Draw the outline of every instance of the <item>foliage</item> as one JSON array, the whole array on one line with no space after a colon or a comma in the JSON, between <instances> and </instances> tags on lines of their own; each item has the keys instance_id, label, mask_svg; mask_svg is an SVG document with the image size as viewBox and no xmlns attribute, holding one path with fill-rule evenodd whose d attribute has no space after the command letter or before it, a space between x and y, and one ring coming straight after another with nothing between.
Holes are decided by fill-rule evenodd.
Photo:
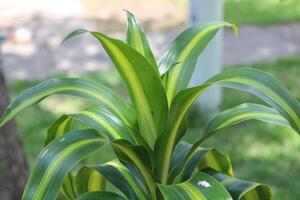
<instances>
[{"instance_id":1,"label":"foliage","mask_svg":"<svg viewBox=\"0 0 300 200\"><path fill-rule=\"evenodd\" d=\"M272 199L271 189L266 185L242 181L234 177L229 157L212 148L202 148L201 144L224 128L248 119L255 119L293 128L296 132L300 132L300 106L297 100L290 95L284 86L270 75L255 69L247 68L227 70L211 78L202 85L192 88L186 88L192 75L198 57L221 27L231 27L236 31L236 26L225 22L213 23L191 27L176 38L157 63L154 58L142 28L132 14L128 12L128 27L126 43L97 32L90 32L82 29L73 32L67 36L66 40L80 34L88 32L98 39L113 62L127 86L131 99L131 103L126 102L109 88L98 83L75 78L59 78L48 80L22 93L8 108L1 119L1 126L21 111L53 94L64 94L81 97L94 103L81 112L60 116L49 129L44 149L37 159L23 195L23 199L56 199L60 189L68 199L175 199L219 199ZM186 132L186 115L194 101L211 85L218 85L247 92L257 96L268 105L245 104L222 112L212 120L201 138L192 144L181 141ZM115 159L102 163L97 162L104 152L99 148L110 145L115 154ZM106 181L115 186L115 193L104 191ZM85 123L90 129L78 130L73 126L78 122Z\"/></svg>"}]
</instances>

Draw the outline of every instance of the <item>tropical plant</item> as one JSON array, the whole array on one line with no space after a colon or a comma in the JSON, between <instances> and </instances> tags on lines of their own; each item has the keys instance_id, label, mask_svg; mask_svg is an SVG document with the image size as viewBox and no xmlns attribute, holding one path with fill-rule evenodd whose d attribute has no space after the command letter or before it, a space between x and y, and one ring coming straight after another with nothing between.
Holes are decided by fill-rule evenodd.
<instances>
[{"instance_id":1,"label":"tropical plant","mask_svg":"<svg viewBox=\"0 0 300 200\"><path fill-rule=\"evenodd\" d=\"M263 200L272 199L271 188L266 185L239 180L234 176L229 157L213 148L202 148L201 144L224 128L240 122L253 119L284 126L289 126L300 134L300 106L296 99L292 97L284 86L273 77L265 72L250 68L240 68L229 69L212 77L200 86L187 88L198 58L208 44L222 27L231 27L237 33L237 26L224 22L216 22L190 27L176 38L157 62L151 50L143 29L131 13L127 11L128 23L126 42L102 34L81 29L73 32L67 36L66 40L83 33L91 33L102 45L126 84L131 98L131 104L104 85L77 78L58 78L45 81L25 91L8 107L1 120L0 127L23 110L54 94L64 94L76 96L89 100L92 104L78 113L61 115L48 130L44 148L36 160L23 195L23 200L48 200L56 199L60 191L69 199L89 200L102 199L158 200L162 199L173 200L199 199L218 200L226 199ZM214 84L250 93L265 101L265 105L245 103L221 112L212 119L203 133L192 145L182 140L187 128L186 117L193 102L208 88ZM110 152L114 153L112 161L100 163L96 161ZM91 129L80 129L79 123Z\"/></svg>"}]
</instances>

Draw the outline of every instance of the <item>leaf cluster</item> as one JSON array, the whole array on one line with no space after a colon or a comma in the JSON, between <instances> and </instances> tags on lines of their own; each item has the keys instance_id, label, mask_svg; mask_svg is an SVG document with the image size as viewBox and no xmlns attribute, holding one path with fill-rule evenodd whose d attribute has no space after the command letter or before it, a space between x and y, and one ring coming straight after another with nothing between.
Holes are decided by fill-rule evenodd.
<instances>
[{"instance_id":1,"label":"leaf cluster","mask_svg":"<svg viewBox=\"0 0 300 200\"><path fill-rule=\"evenodd\" d=\"M170 45L162 56L156 61L143 29L131 12L127 11L128 24L125 42L97 32L80 29L69 34L64 41L84 33L89 33L100 42L126 84L130 97L129 103L109 88L101 84L77 78L59 78L47 80L25 91L11 103L0 120L0 127L20 112L53 94L65 94L83 98L91 102L87 108L77 113L61 115L48 130L44 148L37 159L26 186L22 200L55 200L61 190L67 199L90 200L96 199L165 200L206 199L210 200L233 199L267 200L272 198L270 186L240 180L235 177L229 157L213 148L202 148L201 144L211 137L219 133L221 129L246 120L258 120L283 126L289 126L300 134L300 106L296 99L290 95L285 86L265 72L250 68L229 69L210 78L204 84L188 89L188 84L191 78L199 56L221 28L230 26L237 35L237 26L224 22L216 22L193 26L181 33ZM192 105L205 90L213 85L217 85L250 93L263 100L265 104L244 103L219 113L211 120L201 137L195 138L195 142L191 144L182 140L187 128L186 121L187 114ZM109 144L115 155L115 159L105 163L98 164L96 159L107 153L100 148ZM76 129L76 123L84 123L89 129Z\"/></svg>"}]
</instances>

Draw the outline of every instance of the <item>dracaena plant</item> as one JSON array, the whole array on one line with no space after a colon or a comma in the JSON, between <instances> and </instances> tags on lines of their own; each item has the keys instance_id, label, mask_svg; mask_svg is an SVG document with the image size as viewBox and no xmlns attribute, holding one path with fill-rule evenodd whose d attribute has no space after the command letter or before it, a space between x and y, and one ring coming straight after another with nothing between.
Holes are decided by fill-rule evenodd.
<instances>
[{"instance_id":1,"label":"dracaena plant","mask_svg":"<svg viewBox=\"0 0 300 200\"><path fill-rule=\"evenodd\" d=\"M284 126L290 126L296 132L300 133L300 104L278 80L265 72L250 68L229 69L210 78L203 84L196 87L188 88L188 84L194 70L198 57L219 30L224 27L230 27L237 31L234 25L224 22L217 22L193 26L181 33L171 44L157 62L151 50L143 29L132 14L127 11L128 23L126 41L115 39L101 33L81 29L73 32L67 36L66 40L83 33L89 33L99 41L124 80L128 89L131 101L127 102L117 94L102 84L76 78L59 78L47 80L25 91L8 107L1 120L1 126L11 119L19 112L54 94L65 94L87 99L92 105L78 113L61 115L48 130L44 148L38 157L32 170L23 195L23 200L55 200L61 191L67 199L92 200L96 199L137 200L197 200L201 199L216 200L226 199L261 200L272 199L271 188L266 185L239 180L234 176L229 157L213 148L202 148L201 144L224 128L240 122L253 119ZM202 134L191 144L181 140L186 132L186 116L193 102L208 88L214 84L250 93L264 101L265 105L245 103L221 112L212 119ZM105 145L110 146L114 155L114 159L100 164L95 161L111 151L99 149ZM78 129L77 123L83 123L91 129ZM84 162L92 156L91 162Z\"/></svg>"}]
</instances>

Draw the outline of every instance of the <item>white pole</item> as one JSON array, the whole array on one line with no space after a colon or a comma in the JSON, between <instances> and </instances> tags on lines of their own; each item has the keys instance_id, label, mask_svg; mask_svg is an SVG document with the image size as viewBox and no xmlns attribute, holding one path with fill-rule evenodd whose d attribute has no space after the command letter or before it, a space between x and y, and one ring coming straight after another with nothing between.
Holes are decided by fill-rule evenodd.
<instances>
[{"instance_id":1,"label":"white pole","mask_svg":"<svg viewBox=\"0 0 300 200\"><path fill-rule=\"evenodd\" d=\"M198 63L191 81L189 86L193 86L201 84L209 78L222 70L222 50L223 36L221 31L216 36L207 47L199 58ZM189 8L190 10L189 18L191 24L199 24L214 21L223 21L223 0L190 0ZM213 87L208 90L201 96L196 104L196 108L203 114L209 118L217 112L220 104L222 96L220 87Z\"/></svg>"}]
</instances>

